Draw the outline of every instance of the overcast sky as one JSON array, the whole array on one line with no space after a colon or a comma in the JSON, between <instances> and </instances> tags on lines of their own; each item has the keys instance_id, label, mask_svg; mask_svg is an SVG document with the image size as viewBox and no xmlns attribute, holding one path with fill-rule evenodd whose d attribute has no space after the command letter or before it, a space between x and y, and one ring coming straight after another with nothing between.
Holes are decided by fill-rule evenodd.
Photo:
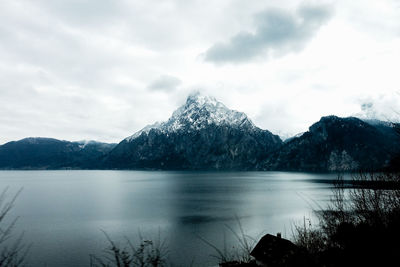
<instances>
[{"instance_id":1,"label":"overcast sky","mask_svg":"<svg viewBox=\"0 0 400 267\"><path fill-rule=\"evenodd\" d=\"M183 104L188 94L196 90L215 97L230 108L245 112L258 127L286 136L306 131L310 125L326 115L357 116L391 120L400 120L400 0L307 1L179 0L120 0L0 0L0 144L30 136L41 136L69 140L91 139L108 142L117 142L149 124L167 119L177 107Z\"/></svg>"}]
</instances>

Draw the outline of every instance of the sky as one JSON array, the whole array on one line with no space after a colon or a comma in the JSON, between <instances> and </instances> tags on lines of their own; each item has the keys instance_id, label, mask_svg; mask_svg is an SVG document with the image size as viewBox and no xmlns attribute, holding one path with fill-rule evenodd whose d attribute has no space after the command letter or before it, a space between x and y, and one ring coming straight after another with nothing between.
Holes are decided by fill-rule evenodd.
<instances>
[{"instance_id":1,"label":"sky","mask_svg":"<svg viewBox=\"0 0 400 267\"><path fill-rule=\"evenodd\" d=\"M167 120L175 109L184 103L187 96L194 91L213 96L230 108L245 112L258 127L268 130L285 138L307 130L310 125L326 115L349 116L395 121L400 121L400 0L290 1L220 0L216 1L188 0L0 0L0 144L28 137L51 137L64 140L96 140L106 142L117 142L154 122Z\"/></svg>"}]
</instances>

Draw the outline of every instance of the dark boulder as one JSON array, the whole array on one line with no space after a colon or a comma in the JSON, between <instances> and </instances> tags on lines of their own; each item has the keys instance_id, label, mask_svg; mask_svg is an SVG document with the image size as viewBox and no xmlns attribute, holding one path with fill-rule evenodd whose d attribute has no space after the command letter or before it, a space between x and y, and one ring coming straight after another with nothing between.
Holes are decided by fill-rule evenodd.
<instances>
[{"instance_id":1,"label":"dark boulder","mask_svg":"<svg viewBox=\"0 0 400 267\"><path fill-rule=\"evenodd\" d=\"M313 266L312 262L306 252L288 240L281 238L280 234L275 236L268 234L263 236L252 251L250 255L254 257L258 266L266 266L270 267L281 266L289 267L294 266Z\"/></svg>"}]
</instances>

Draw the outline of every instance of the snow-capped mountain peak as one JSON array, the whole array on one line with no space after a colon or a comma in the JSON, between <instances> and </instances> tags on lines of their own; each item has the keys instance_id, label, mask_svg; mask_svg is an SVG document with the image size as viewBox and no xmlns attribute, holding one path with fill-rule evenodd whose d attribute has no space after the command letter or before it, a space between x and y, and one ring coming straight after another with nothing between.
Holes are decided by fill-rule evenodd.
<instances>
[{"instance_id":1,"label":"snow-capped mountain peak","mask_svg":"<svg viewBox=\"0 0 400 267\"><path fill-rule=\"evenodd\" d=\"M217 101L214 97L210 96L205 96L198 92L196 92L189 95L186 101L186 104L190 104L203 105L207 104L210 105L217 105L218 103L221 104L221 103Z\"/></svg>"},{"instance_id":2,"label":"snow-capped mountain peak","mask_svg":"<svg viewBox=\"0 0 400 267\"><path fill-rule=\"evenodd\" d=\"M236 127L249 127L254 128L255 126L248 117L244 113L229 109L222 103L218 101L213 97L203 95L197 92L188 96L185 104L173 112L173 113L169 120L165 122L149 125L144 128L130 137L126 138L127 141L131 141L139 136L143 133L149 133L151 129L156 129L166 133L182 130L198 130L206 127L209 125L228 125Z\"/></svg>"}]
</instances>

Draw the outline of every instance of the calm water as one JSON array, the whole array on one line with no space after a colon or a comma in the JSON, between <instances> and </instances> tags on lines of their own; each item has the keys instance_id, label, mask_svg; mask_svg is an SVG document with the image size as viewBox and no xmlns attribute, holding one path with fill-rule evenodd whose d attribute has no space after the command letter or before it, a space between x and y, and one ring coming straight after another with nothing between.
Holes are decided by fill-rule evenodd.
<instances>
[{"instance_id":1,"label":"calm water","mask_svg":"<svg viewBox=\"0 0 400 267\"><path fill-rule=\"evenodd\" d=\"M237 230L237 221L234 217L239 217L245 232L254 238L258 238L266 233L282 232L283 237L290 237L292 224L312 215L310 203L315 201L323 205L329 198L332 186L329 180L335 179L335 175L279 172L162 172L139 171L0 171L0 188L10 187L7 195L11 196L23 186L23 191L17 200L9 218L19 216L14 234L25 231L24 242L33 244L28 258L29 266L89 266L89 254L101 254L107 243L101 230L107 232L112 239L122 241L125 236L134 241L138 240L139 232L145 239L158 239L159 234L168 245L171 260L177 266L188 266L193 261L195 266L212 266L217 261L209 254L215 254L213 250L197 237L199 236L222 248L224 243L224 236L227 244L234 244L234 238L227 225Z\"/></svg>"}]
</instances>

